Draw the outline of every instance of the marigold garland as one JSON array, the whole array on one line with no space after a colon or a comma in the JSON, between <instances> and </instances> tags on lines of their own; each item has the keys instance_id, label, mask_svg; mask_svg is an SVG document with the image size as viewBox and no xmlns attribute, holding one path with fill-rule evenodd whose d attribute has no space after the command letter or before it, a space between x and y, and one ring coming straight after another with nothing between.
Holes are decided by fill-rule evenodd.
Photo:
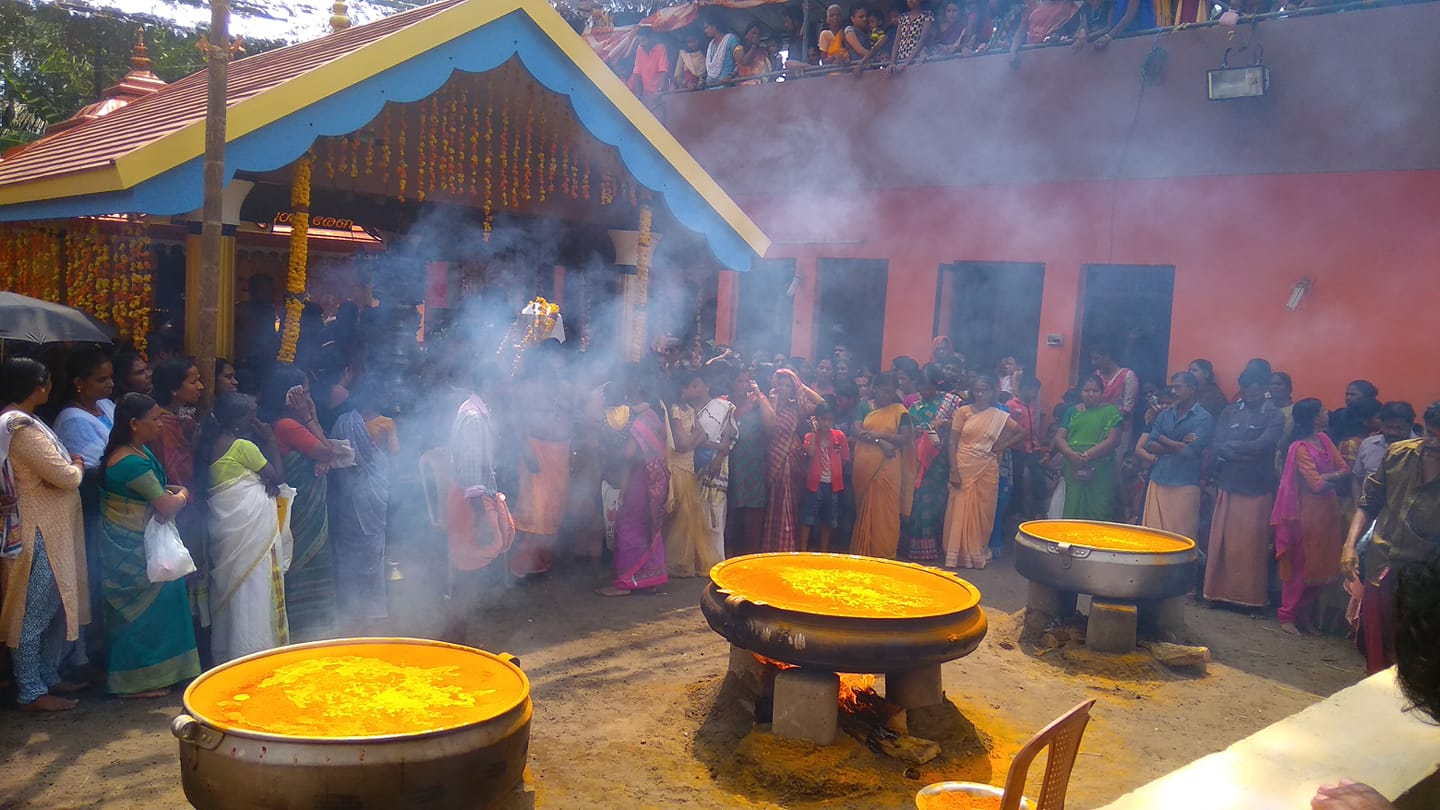
<instances>
[{"instance_id":1,"label":"marigold garland","mask_svg":"<svg viewBox=\"0 0 1440 810\"><path fill-rule=\"evenodd\" d=\"M501 110L501 127L499 149L499 201L502 206L510 206L508 185L509 123L510 119L509 112L510 104L509 95L502 97Z\"/></svg>"},{"instance_id":2,"label":"marigold garland","mask_svg":"<svg viewBox=\"0 0 1440 810\"><path fill-rule=\"evenodd\" d=\"M511 376L518 374L524 353L528 348L547 338L553 330L557 322L560 311L559 306L538 295L524 307L521 314L512 325L497 350L497 356L502 356L508 351L513 353L511 359ZM525 310L531 310L527 319ZM524 332L520 332L523 321Z\"/></svg>"},{"instance_id":3,"label":"marigold garland","mask_svg":"<svg viewBox=\"0 0 1440 810\"><path fill-rule=\"evenodd\" d=\"M407 119L403 109L396 112L399 120L398 149L399 154L398 175L398 200L402 203L406 201L406 194L408 178L407 148Z\"/></svg>"},{"instance_id":4,"label":"marigold garland","mask_svg":"<svg viewBox=\"0 0 1440 810\"><path fill-rule=\"evenodd\" d=\"M478 177L480 173L479 166L480 155L479 146L479 141L481 129L480 122L480 110L478 96L469 106L471 120L469 132L469 194L472 198L477 196Z\"/></svg>"},{"instance_id":5,"label":"marigold garland","mask_svg":"<svg viewBox=\"0 0 1440 810\"><path fill-rule=\"evenodd\" d=\"M66 304L115 326L122 339L128 340L143 351L151 320L154 263L145 225L134 222L111 226L103 234L97 219L73 219L62 228L52 225L17 224L0 226L0 288L52 302Z\"/></svg>"},{"instance_id":6,"label":"marigold garland","mask_svg":"<svg viewBox=\"0 0 1440 810\"><path fill-rule=\"evenodd\" d=\"M651 208L647 205L640 208L638 219L638 246L636 264L636 273L634 278L633 317L630 352L632 359L638 360L643 355L647 326L646 308L648 303L648 284L650 265L650 253L652 237L651 230L653 218Z\"/></svg>"},{"instance_id":7,"label":"marigold garland","mask_svg":"<svg viewBox=\"0 0 1440 810\"><path fill-rule=\"evenodd\" d=\"M415 184L417 202L423 202L426 197L427 157L427 143L433 139L428 113L422 100L419 106L420 114L417 149L417 174Z\"/></svg>"},{"instance_id":8,"label":"marigold garland","mask_svg":"<svg viewBox=\"0 0 1440 810\"><path fill-rule=\"evenodd\" d=\"M285 317L278 360L289 364L294 361L300 333L300 320L303 308L303 297L306 290L306 273L308 253L308 236L312 165L310 156L306 155L296 162L293 174L291 196L292 220L285 303Z\"/></svg>"},{"instance_id":9,"label":"marigold garland","mask_svg":"<svg viewBox=\"0 0 1440 810\"><path fill-rule=\"evenodd\" d=\"M493 78L487 73L486 98L485 139L485 153L484 162L485 176L484 181L483 222L484 240L488 241L493 222L492 174L493 170L491 149L494 130L493 108L494 90Z\"/></svg>"},{"instance_id":10,"label":"marigold garland","mask_svg":"<svg viewBox=\"0 0 1440 810\"><path fill-rule=\"evenodd\" d=\"M535 100L533 92L527 90L525 141L525 154L522 197L527 202L532 200L532 185L534 156L533 147L533 139L535 120Z\"/></svg>"},{"instance_id":11,"label":"marigold garland","mask_svg":"<svg viewBox=\"0 0 1440 810\"><path fill-rule=\"evenodd\" d=\"M381 131L385 134L381 144L381 161L383 177L383 189L387 194L390 190L393 170L391 145L395 136L395 116L392 104L387 103L384 113L384 120Z\"/></svg>"},{"instance_id":12,"label":"marigold garland","mask_svg":"<svg viewBox=\"0 0 1440 810\"><path fill-rule=\"evenodd\" d=\"M516 107L516 139L510 147L511 152L510 161L510 208L520 208L520 108Z\"/></svg>"}]
</instances>

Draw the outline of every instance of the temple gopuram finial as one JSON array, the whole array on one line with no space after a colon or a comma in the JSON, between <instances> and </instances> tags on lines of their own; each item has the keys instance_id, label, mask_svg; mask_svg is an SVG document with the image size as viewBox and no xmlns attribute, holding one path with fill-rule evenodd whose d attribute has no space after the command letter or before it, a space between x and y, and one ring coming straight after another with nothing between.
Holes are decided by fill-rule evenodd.
<instances>
[{"instance_id":1,"label":"temple gopuram finial","mask_svg":"<svg viewBox=\"0 0 1440 810\"><path fill-rule=\"evenodd\" d=\"M145 41L143 25L136 28L136 44L130 62L132 72L150 72L152 68L152 62L148 55L148 49Z\"/></svg>"},{"instance_id":2,"label":"temple gopuram finial","mask_svg":"<svg viewBox=\"0 0 1440 810\"><path fill-rule=\"evenodd\" d=\"M330 19L330 25L333 33L337 33L350 27L351 22L348 16L346 3L341 0L336 0L332 7L332 15Z\"/></svg>"}]
</instances>

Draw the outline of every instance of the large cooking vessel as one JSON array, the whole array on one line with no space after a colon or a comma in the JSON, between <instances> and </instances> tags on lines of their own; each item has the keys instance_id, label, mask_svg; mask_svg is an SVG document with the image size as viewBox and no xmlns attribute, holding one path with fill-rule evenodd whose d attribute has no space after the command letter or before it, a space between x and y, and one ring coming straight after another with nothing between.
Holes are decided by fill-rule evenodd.
<instances>
[{"instance_id":1,"label":"large cooking vessel","mask_svg":"<svg viewBox=\"0 0 1440 810\"><path fill-rule=\"evenodd\" d=\"M372 808L486 808L501 800L521 782L526 761L532 712L529 682L512 657L429 640L394 638L339 639L289 646L235 660L202 674L184 692L184 712L171 722L179 747L183 787L189 803L202 810L271 808L289 810L368 810ZM445 682L438 693L458 707L443 716L415 703L415 693L393 685L366 697L362 674L384 671L402 679L414 671ZM353 715L324 702L331 693L360 697ZM263 702L279 733L264 730L252 709ZM380 719L360 733L349 727L372 714ZM256 683L274 684L285 676L297 679L289 685L260 689ZM300 674L315 666L329 667L316 675ZM384 733L386 722L401 733Z\"/></svg>"},{"instance_id":2,"label":"large cooking vessel","mask_svg":"<svg viewBox=\"0 0 1440 810\"><path fill-rule=\"evenodd\" d=\"M988 629L977 588L950 572L909 563L852 555L805 553L770 553L737 557L717 564L711 571L711 583L701 597L702 612L713 629L736 646L782 662L840 672L901 672L939 664L973 653Z\"/></svg>"},{"instance_id":3,"label":"large cooking vessel","mask_svg":"<svg viewBox=\"0 0 1440 810\"><path fill-rule=\"evenodd\" d=\"M1026 578L1062 591L1130 601L1159 600L1184 595L1193 588L1198 553L1194 541L1180 535L1143 527L1098 521L1066 520L1039 520L1022 523L1016 536L1015 563L1018 572Z\"/></svg>"}]
</instances>

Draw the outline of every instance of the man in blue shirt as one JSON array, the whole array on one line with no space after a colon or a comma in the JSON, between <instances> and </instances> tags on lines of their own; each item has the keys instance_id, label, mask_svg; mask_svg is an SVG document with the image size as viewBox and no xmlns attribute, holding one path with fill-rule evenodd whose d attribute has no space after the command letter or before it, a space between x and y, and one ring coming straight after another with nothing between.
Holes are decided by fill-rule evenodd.
<instances>
[{"instance_id":1,"label":"man in blue shirt","mask_svg":"<svg viewBox=\"0 0 1440 810\"><path fill-rule=\"evenodd\" d=\"M1170 381L1175 397L1175 407L1160 413L1155 419L1145 449L1158 458L1152 467L1142 522L1144 526L1171 532L1192 539L1197 536L1201 493L1202 454L1213 438L1214 425L1212 416L1197 404L1198 379L1187 371L1173 374Z\"/></svg>"}]
</instances>

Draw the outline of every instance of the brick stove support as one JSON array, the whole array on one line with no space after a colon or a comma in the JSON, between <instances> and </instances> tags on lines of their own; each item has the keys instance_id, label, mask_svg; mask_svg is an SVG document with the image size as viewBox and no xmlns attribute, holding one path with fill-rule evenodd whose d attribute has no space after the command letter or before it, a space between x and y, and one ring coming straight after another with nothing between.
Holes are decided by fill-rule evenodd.
<instances>
[{"instance_id":1,"label":"brick stove support","mask_svg":"<svg viewBox=\"0 0 1440 810\"><path fill-rule=\"evenodd\" d=\"M832 745L836 741L839 725L839 676L833 672L804 668L795 668L782 671L775 676L772 733L782 737L805 740L824 746Z\"/></svg>"},{"instance_id":2,"label":"brick stove support","mask_svg":"<svg viewBox=\"0 0 1440 810\"><path fill-rule=\"evenodd\" d=\"M908 710L929 707L945 703L940 664L901 672L885 673L886 699Z\"/></svg>"}]
</instances>

